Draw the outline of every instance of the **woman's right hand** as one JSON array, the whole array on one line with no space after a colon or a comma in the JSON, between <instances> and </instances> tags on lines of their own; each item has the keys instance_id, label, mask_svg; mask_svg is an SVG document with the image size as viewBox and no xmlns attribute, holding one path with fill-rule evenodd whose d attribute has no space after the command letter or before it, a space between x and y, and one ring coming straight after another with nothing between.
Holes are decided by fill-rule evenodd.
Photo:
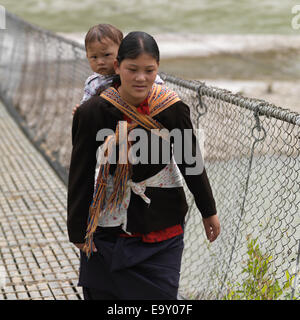
<instances>
[{"instance_id":1,"label":"woman's right hand","mask_svg":"<svg viewBox=\"0 0 300 320\"><path fill-rule=\"evenodd\" d=\"M82 251L85 252L84 248L85 244L86 243L74 243L74 245ZM97 252L97 249L93 241L92 246L92 252Z\"/></svg>"}]
</instances>

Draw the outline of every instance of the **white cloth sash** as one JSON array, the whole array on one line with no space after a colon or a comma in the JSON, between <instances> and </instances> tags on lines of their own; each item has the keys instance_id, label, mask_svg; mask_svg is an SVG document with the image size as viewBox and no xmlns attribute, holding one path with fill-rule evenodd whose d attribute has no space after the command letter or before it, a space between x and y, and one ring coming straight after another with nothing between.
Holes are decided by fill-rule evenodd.
<instances>
[{"instance_id":1,"label":"white cloth sash","mask_svg":"<svg viewBox=\"0 0 300 320\"><path fill-rule=\"evenodd\" d=\"M137 183L132 181L131 178L127 183L125 195L122 203L119 209L115 210L114 212L110 212L104 211L100 216L98 223L99 226L106 227L121 226L124 231L130 234L126 229L127 225L127 211L130 201L131 195L131 191L138 195L150 206L151 200L145 194L146 188L148 187L167 188L182 187L183 183L181 174L174 160L174 157L172 157L171 162L167 165L159 172L155 175L143 181ZM113 177L110 175L108 179L106 201L112 192L113 188ZM95 179L97 179L98 172L99 168L97 168L96 171Z\"/></svg>"}]
</instances>

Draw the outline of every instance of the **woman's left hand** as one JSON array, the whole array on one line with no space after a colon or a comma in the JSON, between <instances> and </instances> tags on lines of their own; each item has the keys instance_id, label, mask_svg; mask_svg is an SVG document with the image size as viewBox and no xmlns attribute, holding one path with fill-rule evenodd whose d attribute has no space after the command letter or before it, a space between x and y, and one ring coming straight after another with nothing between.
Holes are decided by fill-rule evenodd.
<instances>
[{"instance_id":1,"label":"woman's left hand","mask_svg":"<svg viewBox=\"0 0 300 320\"><path fill-rule=\"evenodd\" d=\"M207 238L210 242L211 242L215 241L220 233L220 223L217 215L215 213L215 215L202 219L205 230Z\"/></svg>"}]
</instances>

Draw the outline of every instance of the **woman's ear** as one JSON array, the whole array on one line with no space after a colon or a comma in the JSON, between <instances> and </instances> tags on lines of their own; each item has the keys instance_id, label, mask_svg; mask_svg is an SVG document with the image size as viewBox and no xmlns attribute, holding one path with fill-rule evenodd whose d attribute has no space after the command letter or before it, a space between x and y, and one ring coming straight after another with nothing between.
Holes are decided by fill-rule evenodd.
<instances>
[{"instance_id":1,"label":"woman's ear","mask_svg":"<svg viewBox=\"0 0 300 320\"><path fill-rule=\"evenodd\" d=\"M117 59L115 59L113 65L114 65L114 69L116 74L120 74L119 67L119 63Z\"/></svg>"}]
</instances>

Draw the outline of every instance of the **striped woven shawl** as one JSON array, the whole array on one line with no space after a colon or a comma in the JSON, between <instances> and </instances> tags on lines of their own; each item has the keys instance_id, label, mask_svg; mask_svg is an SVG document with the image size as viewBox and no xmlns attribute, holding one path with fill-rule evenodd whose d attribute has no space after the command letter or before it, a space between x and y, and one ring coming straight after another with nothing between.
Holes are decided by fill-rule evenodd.
<instances>
[{"instance_id":1,"label":"striped woven shawl","mask_svg":"<svg viewBox=\"0 0 300 320\"><path fill-rule=\"evenodd\" d=\"M100 165L99 171L92 203L89 210L89 215L87 229L86 233L84 250L89 258L91 253L93 238L93 234L97 227L100 215L106 210L112 211L119 208L122 202L126 190L127 182L130 178L131 174L131 165L128 160L128 151L131 143L127 141L127 148L120 146L119 151L119 160L122 153L127 152L125 156L127 161L118 161L113 180L114 182L113 192L107 201L105 201L106 195L106 188L110 165L109 161ZM152 118L167 108L171 106L180 99L175 92L161 85L154 84L148 95L149 115L143 114L138 112L136 107L130 105L123 100L116 89L111 87L104 91L100 96L111 103L115 107L133 121L127 126L126 138L129 131L138 125L150 131L152 129L163 129L162 125ZM118 124L114 136L108 136L104 142L103 148L109 158L109 150L113 149L108 147L117 143L120 132L124 126Z\"/></svg>"}]
</instances>

